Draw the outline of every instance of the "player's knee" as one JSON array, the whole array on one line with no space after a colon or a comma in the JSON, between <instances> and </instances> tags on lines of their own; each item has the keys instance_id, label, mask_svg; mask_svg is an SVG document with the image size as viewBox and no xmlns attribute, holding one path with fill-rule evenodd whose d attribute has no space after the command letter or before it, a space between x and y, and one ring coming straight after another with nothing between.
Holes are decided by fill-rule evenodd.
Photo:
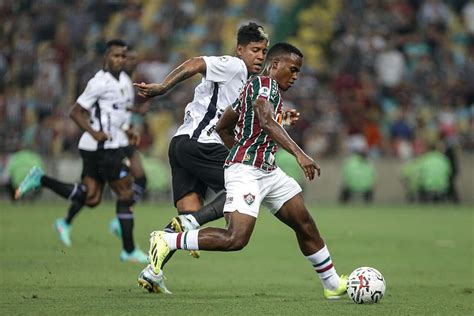
<instances>
[{"instance_id":1,"label":"player's knee","mask_svg":"<svg viewBox=\"0 0 474 316\"><path fill-rule=\"evenodd\" d=\"M122 190L119 192L118 193L118 199L124 201L133 201L133 190L129 189L131 190Z\"/></svg>"},{"instance_id":2,"label":"player's knee","mask_svg":"<svg viewBox=\"0 0 474 316\"><path fill-rule=\"evenodd\" d=\"M95 207L100 204L100 196L95 195L97 196L92 196L87 198L85 204L89 207Z\"/></svg>"}]
</instances>

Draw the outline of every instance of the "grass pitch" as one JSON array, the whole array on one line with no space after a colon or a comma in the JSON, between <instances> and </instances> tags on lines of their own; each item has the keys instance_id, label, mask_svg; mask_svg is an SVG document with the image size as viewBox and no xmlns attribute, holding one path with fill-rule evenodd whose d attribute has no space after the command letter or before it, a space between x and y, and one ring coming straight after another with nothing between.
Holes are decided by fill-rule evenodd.
<instances>
[{"instance_id":1,"label":"grass pitch","mask_svg":"<svg viewBox=\"0 0 474 316\"><path fill-rule=\"evenodd\" d=\"M387 282L386 295L378 305L356 305L347 297L338 301L326 301L322 295L322 286L310 265L300 253L292 232L265 211L262 211L250 244L240 253L217 253L203 252L200 260L193 259L184 252L176 254L166 270L168 288L174 293L169 296L150 294L137 287L136 278L143 265L119 262L120 241L106 230L108 222L114 215L114 203L105 203L94 209L85 209L74 222L72 234L73 248L63 248L52 228L53 220L64 215L68 203L20 203L15 205L0 201L0 310L2 315L61 315L181 315L185 314L202 315L309 315L470 315L474 314L473 245L473 217L472 206L366 206L361 204L347 207L320 205L312 205L311 210L328 245L338 272L347 273L360 266L372 266L381 271ZM138 204L136 208L135 239L142 249L148 250L148 232L163 226L175 214L170 205ZM213 225L223 226L223 220Z\"/></svg>"}]
</instances>

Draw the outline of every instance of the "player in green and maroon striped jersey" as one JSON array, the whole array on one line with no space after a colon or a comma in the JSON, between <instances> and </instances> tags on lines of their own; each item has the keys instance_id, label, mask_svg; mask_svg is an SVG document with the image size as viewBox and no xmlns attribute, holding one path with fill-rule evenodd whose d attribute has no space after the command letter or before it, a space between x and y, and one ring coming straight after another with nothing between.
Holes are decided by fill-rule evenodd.
<instances>
[{"instance_id":1,"label":"player in green and maroon striped jersey","mask_svg":"<svg viewBox=\"0 0 474 316\"><path fill-rule=\"evenodd\" d=\"M218 124L216 129L224 142L231 150L225 165L225 173L226 201L224 211L228 225L226 229L216 228L207 228L179 233L167 233L159 230L151 233L149 257L152 268L156 274L160 270L162 262L170 251L178 249L221 251L237 251L245 247L249 241L255 226L261 203L265 204L273 215L294 230L302 253L311 264L324 285L324 296L329 299L336 299L346 292L347 276L338 276L327 247L321 237L313 219L304 204L301 188L295 180L287 175L275 165L274 156L278 145L295 156L307 179L314 180L316 172L320 175L320 166L300 148L288 135L281 124L282 100L280 90L287 91L296 80L302 66L303 55L295 46L285 43L277 43L267 53L266 66L263 75L254 77L248 80L239 97L232 107L227 108Z\"/></svg>"}]
</instances>

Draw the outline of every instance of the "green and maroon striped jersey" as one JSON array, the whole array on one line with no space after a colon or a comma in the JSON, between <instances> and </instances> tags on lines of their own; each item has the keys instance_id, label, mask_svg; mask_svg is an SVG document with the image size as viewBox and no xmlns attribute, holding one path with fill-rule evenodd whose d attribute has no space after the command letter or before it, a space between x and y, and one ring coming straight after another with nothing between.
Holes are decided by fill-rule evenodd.
<instances>
[{"instance_id":1,"label":"green and maroon striped jersey","mask_svg":"<svg viewBox=\"0 0 474 316\"><path fill-rule=\"evenodd\" d=\"M249 79L240 94L239 98L232 106L233 110L240 116L236 125L236 143L230 151L225 163L225 167L237 163L241 163L254 166L261 169L268 171L274 170L276 167L274 155L278 148L277 144L273 140L261 127L258 119L255 114L253 107L253 102L259 98L269 101L273 106L277 121L281 123L283 101L276 81L268 76L257 76Z\"/></svg>"}]
</instances>

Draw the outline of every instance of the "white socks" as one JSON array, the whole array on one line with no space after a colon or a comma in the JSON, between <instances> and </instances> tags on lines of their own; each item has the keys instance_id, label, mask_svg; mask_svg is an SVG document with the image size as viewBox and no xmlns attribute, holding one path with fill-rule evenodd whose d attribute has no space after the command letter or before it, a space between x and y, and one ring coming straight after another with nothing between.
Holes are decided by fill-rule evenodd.
<instances>
[{"instance_id":1,"label":"white socks","mask_svg":"<svg viewBox=\"0 0 474 316\"><path fill-rule=\"evenodd\" d=\"M181 249L190 250L199 250L198 243L198 236L199 230L192 230L187 232L179 233L165 233L163 237L167 243L171 250Z\"/></svg>"},{"instance_id":2,"label":"white socks","mask_svg":"<svg viewBox=\"0 0 474 316\"><path fill-rule=\"evenodd\" d=\"M326 244L324 247L314 254L309 256L305 256L310 262L314 268L322 282L325 288L331 290L335 290L339 288L340 284L339 277L334 267L328 250Z\"/></svg>"}]
</instances>

